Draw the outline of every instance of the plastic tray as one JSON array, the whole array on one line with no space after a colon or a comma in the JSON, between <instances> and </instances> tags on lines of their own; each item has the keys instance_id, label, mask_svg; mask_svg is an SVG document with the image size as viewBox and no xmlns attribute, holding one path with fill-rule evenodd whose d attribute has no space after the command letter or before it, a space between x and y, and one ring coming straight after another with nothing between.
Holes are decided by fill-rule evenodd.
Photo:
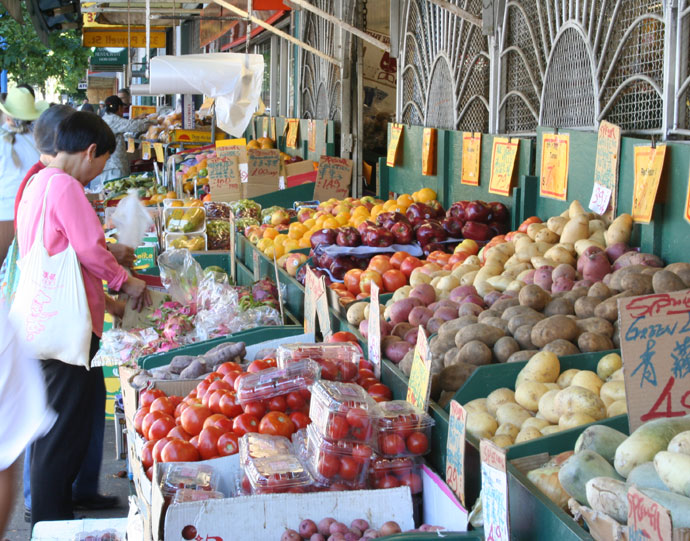
<instances>
[{"instance_id":1,"label":"plastic tray","mask_svg":"<svg viewBox=\"0 0 690 541\"><path fill-rule=\"evenodd\" d=\"M188 239L193 238L203 238L204 242L204 251L208 249L208 242L206 233L179 233L167 232L165 234L164 245L165 249L172 248L172 242L183 237ZM199 249L194 251L200 251Z\"/></svg>"},{"instance_id":2,"label":"plastic tray","mask_svg":"<svg viewBox=\"0 0 690 541\"><path fill-rule=\"evenodd\" d=\"M431 416L404 400L398 400L379 403L376 412L376 425L379 454L385 457L421 456L428 453L431 448L431 433L434 422Z\"/></svg>"},{"instance_id":3,"label":"plastic tray","mask_svg":"<svg viewBox=\"0 0 690 541\"><path fill-rule=\"evenodd\" d=\"M281 346L277 353L278 366L284 368L297 361L307 359L314 361L321 367L321 379L332 381L352 382L357 378L361 353L357 346L346 342L325 344L293 344Z\"/></svg>"},{"instance_id":4,"label":"plastic tray","mask_svg":"<svg viewBox=\"0 0 690 541\"><path fill-rule=\"evenodd\" d=\"M318 485L325 487L336 487L344 489L360 489L365 488L370 462L373 452L369 446L362 442L358 443L343 440L333 441L326 439L312 423L307 428L307 450L306 455L309 461L309 469Z\"/></svg>"}]
</instances>

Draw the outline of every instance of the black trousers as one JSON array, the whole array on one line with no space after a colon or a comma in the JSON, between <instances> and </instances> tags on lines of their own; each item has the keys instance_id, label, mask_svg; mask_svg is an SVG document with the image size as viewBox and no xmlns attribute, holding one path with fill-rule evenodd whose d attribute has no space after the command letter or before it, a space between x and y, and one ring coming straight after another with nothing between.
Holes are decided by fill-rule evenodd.
<instances>
[{"instance_id":1,"label":"black trousers","mask_svg":"<svg viewBox=\"0 0 690 541\"><path fill-rule=\"evenodd\" d=\"M87 452L91 436L93 407L98 407L103 411L104 403L97 404L104 396L104 383L102 369L98 367L90 370L52 359L41 361L49 406L57 413L56 423L46 435L33 443L31 451L31 466L32 526L39 521L73 519L72 496L72 484L76 478ZM99 338L92 335L90 358L94 356L99 346Z\"/></svg>"}]
</instances>

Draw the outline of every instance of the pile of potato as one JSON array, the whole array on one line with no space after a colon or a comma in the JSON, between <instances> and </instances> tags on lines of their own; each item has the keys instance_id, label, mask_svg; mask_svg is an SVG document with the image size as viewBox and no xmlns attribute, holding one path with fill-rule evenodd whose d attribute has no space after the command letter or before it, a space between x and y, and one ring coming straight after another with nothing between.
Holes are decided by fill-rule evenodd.
<instances>
[{"instance_id":1,"label":"pile of potato","mask_svg":"<svg viewBox=\"0 0 690 541\"><path fill-rule=\"evenodd\" d=\"M496 389L485 398L473 400L463 405L467 411L466 430L476 439L487 438L504 447L534 439L567 429L626 413L625 391L620 355L613 353L603 356L597 364L597 373L588 370L570 369L561 372L559 358L551 352L544 351L534 354L517 376L514 390L507 388Z\"/></svg>"}]
</instances>

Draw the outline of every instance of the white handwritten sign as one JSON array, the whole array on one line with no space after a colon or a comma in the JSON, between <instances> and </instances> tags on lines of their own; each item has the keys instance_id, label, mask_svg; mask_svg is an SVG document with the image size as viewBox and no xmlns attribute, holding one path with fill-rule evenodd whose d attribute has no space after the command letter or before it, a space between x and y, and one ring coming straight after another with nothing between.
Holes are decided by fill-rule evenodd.
<instances>
[{"instance_id":1,"label":"white handwritten sign","mask_svg":"<svg viewBox=\"0 0 690 541\"><path fill-rule=\"evenodd\" d=\"M612 193L611 189L599 183L595 183L589 204L589 208L594 212L601 215L604 215L609 205L611 199Z\"/></svg>"},{"instance_id":2,"label":"white handwritten sign","mask_svg":"<svg viewBox=\"0 0 690 541\"><path fill-rule=\"evenodd\" d=\"M314 193L314 198L320 201L324 201L330 198L343 199L349 196L352 174L353 162L349 159L326 156L322 156L319 162L318 171Z\"/></svg>"},{"instance_id":3,"label":"white handwritten sign","mask_svg":"<svg viewBox=\"0 0 690 541\"><path fill-rule=\"evenodd\" d=\"M374 368L374 373L378 379L381 375L381 340L380 317L379 288L372 280L371 286L368 325L368 357Z\"/></svg>"},{"instance_id":4,"label":"white handwritten sign","mask_svg":"<svg viewBox=\"0 0 690 541\"><path fill-rule=\"evenodd\" d=\"M668 511L663 507L642 493L634 487L630 487L627 495L628 503L628 541L670 541L673 537L673 530L671 518Z\"/></svg>"},{"instance_id":5,"label":"white handwritten sign","mask_svg":"<svg viewBox=\"0 0 690 541\"><path fill-rule=\"evenodd\" d=\"M484 439L480 441L481 476L481 494L484 522L484 533L486 541L508 541L510 538L508 498L508 483L506 469L506 450L499 447L489 440Z\"/></svg>"},{"instance_id":6,"label":"white handwritten sign","mask_svg":"<svg viewBox=\"0 0 690 541\"><path fill-rule=\"evenodd\" d=\"M466 410L455 400L451 400L450 405L450 412L448 430L447 448L446 469L446 482L459 499L463 506L465 506L464 477L464 460L466 425Z\"/></svg>"}]
</instances>

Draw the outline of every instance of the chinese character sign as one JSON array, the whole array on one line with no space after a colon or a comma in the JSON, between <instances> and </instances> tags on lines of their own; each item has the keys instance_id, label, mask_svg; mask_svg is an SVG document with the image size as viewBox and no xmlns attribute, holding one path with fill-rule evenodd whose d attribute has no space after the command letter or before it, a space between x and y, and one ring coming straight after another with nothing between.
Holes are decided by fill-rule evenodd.
<instances>
[{"instance_id":1,"label":"chinese character sign","mask_svg":"<svg viewBox=\"0 0 690 541\"><path fill-rule=\"evenodd\" d=\"M671 518L668 511L656 502L642 493L634 487L630 487L627 495L628 505L628 541L666 541L673 539L673 530Z\"/></svg>"},{"instance_id":2,"label":"chinese character sign","mask_svg":"<svg viewBox=\"0 0 690 541\"><path fill-rule=\"evenodd\" d=\"M500 195L506 196L510 196L514 167L520 140L516 138L512 139L499 137L495 137L493 143L491 164L491 171L489 187L489 192Z\"/></svg>"},{"instance_id":3,"label":"chinese character sign","mask_svg":"<svg viewBox=\"0 0 690 541\"><path fill-rule=\"evenodd\" d=\"M461 183L466 185L479 186L479 178L481 155L481 133L476 133L466 132L462 134L463 139L462 148L462 160Z\"/></svg>"},{"instance_id":4,"label":"chinese character sign","mask_svg":"<svg viewBox=\"0 0 690 541\"><path fill-rule=\"evenodd\" d=\"M540 189L540 197L547 197L563 201L567 199L569 156L569 134L552 134L542 133L542 140L541 168Z\"/></svg>"},{"instance_id":5,"label":"chinese character sign","mask_svg":"<svg viewBox=\"0 0 690 541\"><path fill-rule=\"evenodd\" d=\"M398 150L399 144L403 130L403 124L391 124L391 133L389 142L388 146L386 166L390 167L394 167L396 164Z\"/></svg>"},{"instance_id":6,"label":"chinese character sign","mask_svg":"<svg viewBox=\"0 0 690 541\"><path fill-rule=\"evenodd\" d=\"M635 146L634 151L634 185L632 211L631 213L635 222L640 223L650 223L663 167L666 150L666 145L657 145L656 147L648 146Z\"/></svg>"},{"instance_id":7,"label":"chinese character sign","mask_svg":"<svg viewBox=\"0 0 690 541\"><path fill-rule=\"evenodd\" d=\"M349 159L334 157L322 156L319 163L316 184L314 190L314 198L320 201L324 201L330 198L344 199L350 195L350 187L352 176L353 162Z\"/></svg>"},{"instance_id":8,"label":"chinese character sign","mask_svg":"<svg viewBox=\"0 0 690 541\"><path fill-rule=\"evenodd\" d=\"M423 326L420 325L408 386L406 401L426 412L430 396L431 380L430 361L428 351L428 340L425 332Z\"/></svg>"},{"instance_id":9,"label":"chinese character sign","mask_svg":"<svg viewBox=\"0 0 690 541\"><path fill-rule=\"evenodd\" d=\"M595 167L593 193L589 208L599 214L603 215L610 209L611 219L615 213L617 189L620 145L620 127L603 120L599 126Z\"/></svg>"}]
</instances>

